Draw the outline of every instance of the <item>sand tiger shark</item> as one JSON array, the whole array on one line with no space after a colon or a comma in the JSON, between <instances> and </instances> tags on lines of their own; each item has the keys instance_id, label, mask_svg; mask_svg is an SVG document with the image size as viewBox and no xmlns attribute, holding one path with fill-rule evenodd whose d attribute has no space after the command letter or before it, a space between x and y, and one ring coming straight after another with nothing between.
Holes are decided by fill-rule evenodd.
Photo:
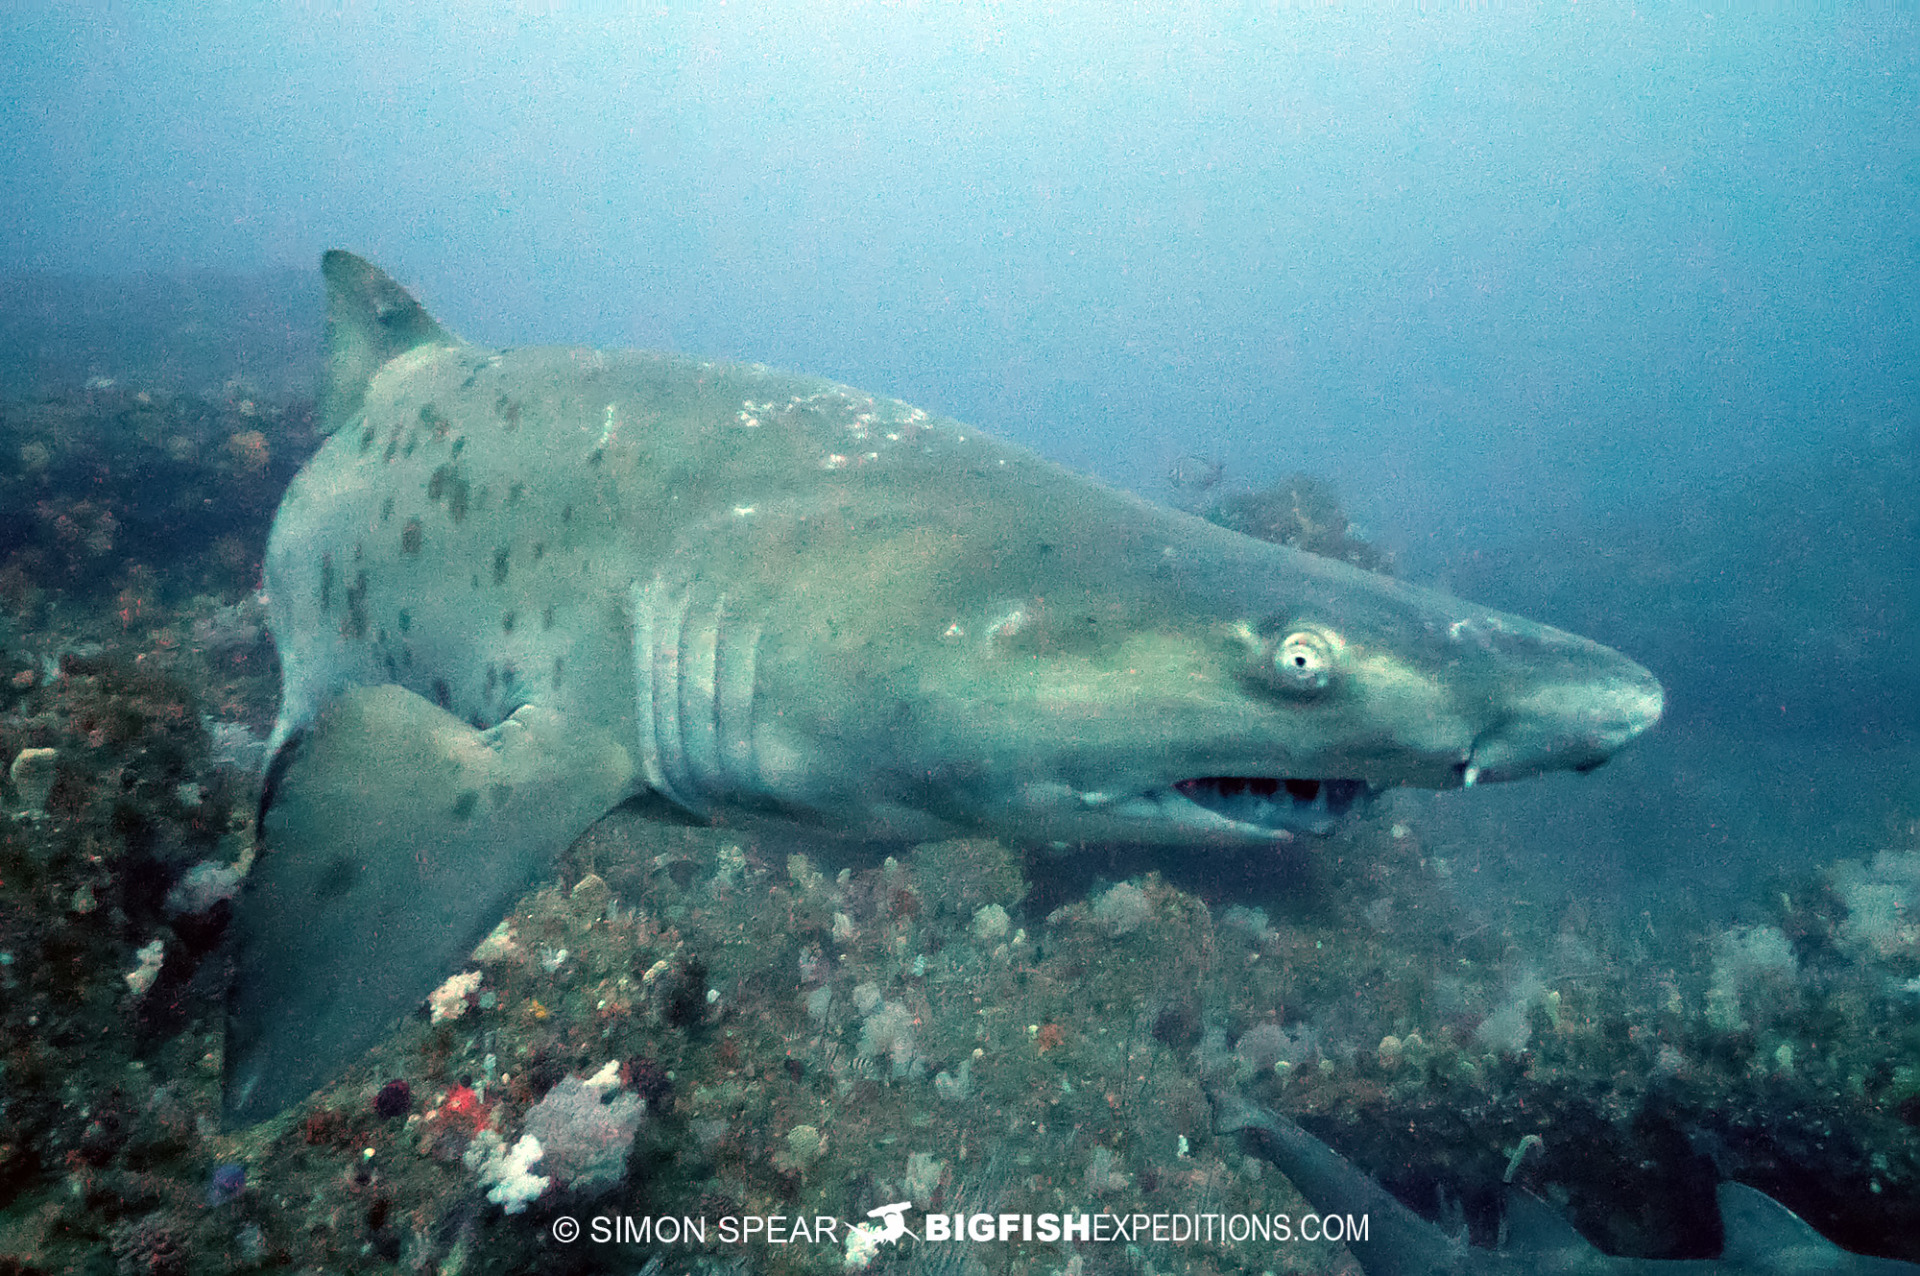
<instances>
[{"instance_id":1,"label":"sand tiger shark","mask_svg":"<svg viewBox=\"0 0 1920 1276\"><path fill-rule=\"evenodd\" d=\"M1724 1238L1722 1254L1710 1260L1655 1260L1610 1256L1596 1248L1538 1198L1515 1188L1506 1204L1506 1242L1500 1250L1476 1247L1421 1218L1346 1160L1285 1115L1253 1104L1225 1089L1211 1092L1216 1133L1238 1133L1248 1151L1275 1165L1316 1210L1328 1214L1367 1216L1367 1232L1347 1245L1367 1276L1920 1276L1920 1264L1856 1254L1839 1248L1781 1203L1751 1187L1723 1181L1716 1190Z\"/></svg>"},{"instance_id":2,"label":"sand tiger shark","mask_svg":"<svg viewBox=\"0 0 1920 1276\"><path fill-rule=\"evenodd\" d=\"M319 409L327 440L289 487L270 535L264 570L284 682L261 805L261 852L237 907L223 1107L229 1124L257 1121L304 1097L422 1001L582 831L612 807L642 794L689 819L774 819L868 840L914 841L966 833L1033 844L1108 841L1219 848L1324 831L1370 795L1393 786L1455 787L1598 765L1660 716L1663 691L1647 670L1602 645L1519 618L1234 533L1099 484L953 420L817 378L657 353L564 348L486 349L458 340L389 277L358 256L327 252L327 365Z\"/></svg>"}]
</instances>

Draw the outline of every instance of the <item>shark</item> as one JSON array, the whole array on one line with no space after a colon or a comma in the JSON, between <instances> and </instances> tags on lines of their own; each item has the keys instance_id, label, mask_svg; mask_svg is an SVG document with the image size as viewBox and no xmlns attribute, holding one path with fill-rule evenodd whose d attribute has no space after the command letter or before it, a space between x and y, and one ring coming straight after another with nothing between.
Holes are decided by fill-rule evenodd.
<instances>
[{"instance_id":1,"label":"shark","mask_svg":"<svg viewBox=\"0 0 1920 1276\"><path fill-rule=\"evenodd\" d=\"M1243 536L1083 477L956 421L823 379L665 353L561 347L492 350L456 338L389 276L359 256L326 252L326 361L317 412L327 440L291 483L273 522L263 568L283 687L263 782L257 858L235 907L222 1108L230 1127L265 1120L309 1094L418 1005L589 825L623 802L680 820L781 824L871 843L989 835L1027 846L1128 842L1204 852L1326 832L1393 786L1445 789L1598 766L1660 717L1664 691L1648 670L1599 643L1417 586Z\"/></svg>"},{"instance_id":2,"label":"shark","mask_svg":"<svg viewBox=\"0 0 1920 1276\"><path fill-rule=\"evenodd\" d=\"M1715 1187L1725 1242L1719 1258L1690 1260L1660 1260L1607 1256L1534 1195L1514 1188L1506 1201L1505 1244L1499 1249L1477 1247L1418 1216L1344 1158L1290 1119L1224 1088L1210 1091L1216 1134L1238 1134L1250 1153L1276 1166L1318 1212L1366 1217L1366 1231L1346 1243L1366 1276L1920 1276L1920 1264L1851 1253L1833 1244L1787 1207L1754 1188L1724 1181Z\"/></svg>"}]
</instances>

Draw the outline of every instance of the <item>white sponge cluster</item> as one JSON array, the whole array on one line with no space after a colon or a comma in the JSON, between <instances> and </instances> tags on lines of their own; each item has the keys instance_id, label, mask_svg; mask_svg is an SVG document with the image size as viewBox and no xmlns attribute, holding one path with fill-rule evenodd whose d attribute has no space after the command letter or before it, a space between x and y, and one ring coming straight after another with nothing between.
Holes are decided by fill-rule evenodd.
<instances>
[{"instance_id":1,"label":"white sponge cluster","mask_svg":"<svg viewBox=\"0 0 1920 1276\"><path fill-rule=\"evenodd\" d=\"M509 1150L498 1133L490 1129L480 1131L462 1158L468 1168L476 1171L488 1187L487 1200L503 1207L505 1214L519 1214L552 1184L549 1176L532 1174L532 1166L543 1158L544 1150L537 1137L527 1133Z\"/></svg>"}]
</instances>

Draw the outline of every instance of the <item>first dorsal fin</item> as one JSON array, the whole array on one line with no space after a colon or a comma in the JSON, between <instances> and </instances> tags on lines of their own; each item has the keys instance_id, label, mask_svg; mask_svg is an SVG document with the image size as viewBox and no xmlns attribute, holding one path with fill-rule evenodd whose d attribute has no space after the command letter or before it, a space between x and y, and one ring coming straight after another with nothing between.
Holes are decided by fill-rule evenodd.
<instances>
[{"instance_id":1,"label":"first dorsal fin","mask_svg":"<svg viewBox=\"0 0 1920 1276\"><path fill-rule=\"evenodd\" d=\"M462 342L442 327L408 292L384 272L364 259L343 250L329 250L323 255L322 270L327 288L326 347L328 364L319 403L319 427L328 434L341 427L359 411L371 379L390 359L424 344L458 345Z\"/></svg>"}]
</instances>

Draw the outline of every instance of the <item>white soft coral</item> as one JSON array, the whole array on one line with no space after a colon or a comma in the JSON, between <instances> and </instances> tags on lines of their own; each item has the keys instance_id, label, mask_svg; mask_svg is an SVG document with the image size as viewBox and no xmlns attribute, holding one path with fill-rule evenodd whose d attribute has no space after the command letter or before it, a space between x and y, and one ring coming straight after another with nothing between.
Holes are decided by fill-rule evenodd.
<instances>
[{"instance_id":1,"label":"white soft coral","mask_svg":"<svg viewBox=\"0 0 1920 1276\"><path fill-rule=\"evenodd\" d=\"M549 1176L532 1174L532 1168L545 1154L537 1136L525 1135L509 1150L496 1132L484 1129L474 1140L463 1158L469 1168L477 1171L483 1182L489 1185L487 1200L502 1207L507 1215L520 1213L552 1184Z\"/></svg>"}]
</instances>

